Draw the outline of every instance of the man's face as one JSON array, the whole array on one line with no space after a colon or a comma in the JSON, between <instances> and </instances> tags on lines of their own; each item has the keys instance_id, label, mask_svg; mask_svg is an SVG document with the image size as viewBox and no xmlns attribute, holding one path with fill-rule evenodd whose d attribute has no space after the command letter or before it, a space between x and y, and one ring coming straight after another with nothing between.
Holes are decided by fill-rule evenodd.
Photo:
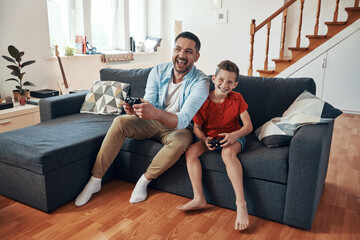
<instances>
[{"instance_id":1,"label":"man's face","mask_svg":"<svg viewBox=\"0 0 360 240\"><path fill-rule=\"evenodd\" d=\"M194 64L198 59L200 55L199 52L197 52L195 48L196 44L195 41L191 40L192 39L184 38L181 37L177 39L173 52L172 60L174 65L175 71L179 73L185 73L189 72Z\"/></svg>"}]
</instances>

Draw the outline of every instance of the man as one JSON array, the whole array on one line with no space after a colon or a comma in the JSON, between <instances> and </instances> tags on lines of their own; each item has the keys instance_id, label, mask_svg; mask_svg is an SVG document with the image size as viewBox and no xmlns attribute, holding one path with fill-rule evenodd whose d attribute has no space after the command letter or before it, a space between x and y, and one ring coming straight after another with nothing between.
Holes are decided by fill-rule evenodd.
<instances>
[{"instance_id":1,"label":"man","mask_svg":"<svg viewBox=\"0 0 360 240\"><path fill-rule=\"evenodd\" d=\"M124 103L124 108L127 115L123 115L115 118L105 137L96 159L91 178L83 190L75 200L75 206L81 206L86 204L94 193L100 191L102 178L114 160L121 148L125 137L137 139L143 139L152 138L161 141L164 145L154 158L147 170L139 179L133 191L130 199L130 203L137 203L143 201L147 198L147 187L151 180L156 178L175 163L184 152L192 141L192 133L187 127L194 116L208 97L209 89L209 79L205 74L194 66L200 56L199 50L201 45L197 36L190 32L183 32L178 35L175 40L175 46L173 50L172 62L158 65L153 68L149 75L145 91L145 97L141 99L142 103L131 106L128 104Z\"/></svg>"}]
</instances>

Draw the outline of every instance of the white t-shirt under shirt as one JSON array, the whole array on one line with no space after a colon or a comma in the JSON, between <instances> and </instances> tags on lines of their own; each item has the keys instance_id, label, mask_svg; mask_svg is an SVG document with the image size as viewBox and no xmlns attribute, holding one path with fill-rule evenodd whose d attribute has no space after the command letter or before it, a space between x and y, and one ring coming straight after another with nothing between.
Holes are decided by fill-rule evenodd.
<instances>
[{"instance_id":1,"label":"white t-shirt under shirt","mask_svg":"<svg viewBox=\"0 0 360 240\"><path fill-rule=\"evenodd\" d=\"M168 112L175 113L179 112L180 111L179 100L180 92L183 81L177 84L173 83L173 79L170 79L164 104L164 110Z\"/></svg>"}]
</instances>

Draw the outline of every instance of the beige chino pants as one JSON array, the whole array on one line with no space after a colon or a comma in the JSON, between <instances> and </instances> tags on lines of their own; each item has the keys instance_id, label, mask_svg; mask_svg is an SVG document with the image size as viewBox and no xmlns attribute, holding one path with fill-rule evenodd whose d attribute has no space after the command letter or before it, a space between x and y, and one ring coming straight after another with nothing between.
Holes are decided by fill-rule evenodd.
<instances>
[{"instance_id":1,"label":"beige chino pants","mask_svg":"<svg viewBox=\"0 0 360 240\"><path fill-rule=\"evenodd\" d=\"M104 139L96 159L92 174L97 177L103 177L119 152L126 137L140 140L151 138L161 142L164 146L153 159L146 172L152 179L155 179L174 164L186 150L188 146L192 143L192 132L188 129L177 129L168 127L156 120L146 120L138 118L136 115L124 115L115 118Z\"/></svg>"}]
</instances>

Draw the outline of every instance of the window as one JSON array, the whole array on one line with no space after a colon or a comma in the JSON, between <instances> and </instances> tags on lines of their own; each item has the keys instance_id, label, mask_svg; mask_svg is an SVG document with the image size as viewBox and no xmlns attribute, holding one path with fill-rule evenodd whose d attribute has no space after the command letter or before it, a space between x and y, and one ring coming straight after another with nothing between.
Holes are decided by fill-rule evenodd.
<instances>
[{"instance_id":1,"label":"window","mask_svg":"<svg viewBox=\"0 0 360 240\"><path fill-rule=\"evenodd\" d=\"M69 16L69 8L68 1L56 0L49 0L47 1L48 5L48 17L49 25L50 43L52 46L57 45L62 45L64 44L68 45L70 42L70 32L69 25L70 27Z\"/></svg>"},{"instance_id":2,"label":"window","mask_svg":"<svg viewBox=\"0 0 360 240\"><path fill-rule=\"evenodd\" d=\"M130 35L134 40L134 41L138 43L140 42L144 42L146 35L145 27L146 21L145 0L130 0L129 3L129 23Z\"/></svg>"},{"instance_id":3,"label":"window","mask_svg":"<svg viewBox=\"0 0 360 240\"><path fill-rule=\"evenodd\" d=\"M111 1L107 0L108 1L98 0L91 0L91 36L92 44L99 49L106 50L115 49L114 40L114 33L116 30L115 26L116 6L116 1L112 0Z\"/></svg>"},{"instance_id":4,"label":"window","mask_svg":"<svg viewBox=\"0 0 360 240\"><path fill-rule=\"evenodd\" d=\"M50 41L51 46L58 45L62 51L66 46L75 47L75 42L76 36L86 36L87 41L99 51L119 49L120 50L130 50L130 36L134 40L136 45L140 42L144 42L147 37L155 37L160 38L161 20L161 0L47 0Z\"/></svg>"}]
</instances>

